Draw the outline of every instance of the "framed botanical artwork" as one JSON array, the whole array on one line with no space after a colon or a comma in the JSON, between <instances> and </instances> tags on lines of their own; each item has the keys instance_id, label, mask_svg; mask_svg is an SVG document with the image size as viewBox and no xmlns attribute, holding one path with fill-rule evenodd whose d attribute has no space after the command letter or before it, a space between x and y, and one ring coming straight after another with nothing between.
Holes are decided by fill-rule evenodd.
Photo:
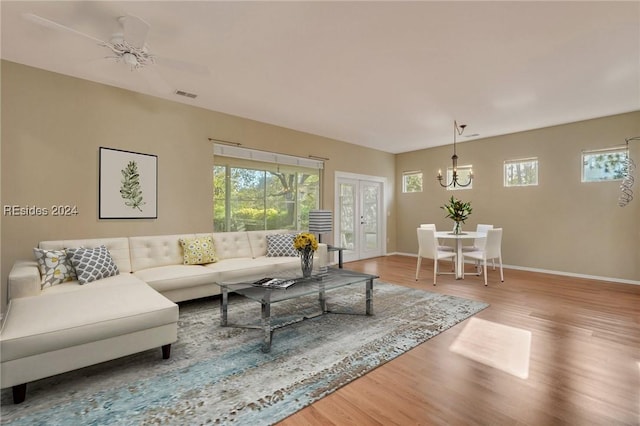
<instances>
[{"instance_id":1,"label":"framed botanical artwork","mask_svg":"<svg viewBox=\"0 0 640 426\"><path fill-rule=\"evenodd\" d=\"M157 156L153 155L100 147L99 156L99 219L157 219Z\"/></svg>"}]
</instances>

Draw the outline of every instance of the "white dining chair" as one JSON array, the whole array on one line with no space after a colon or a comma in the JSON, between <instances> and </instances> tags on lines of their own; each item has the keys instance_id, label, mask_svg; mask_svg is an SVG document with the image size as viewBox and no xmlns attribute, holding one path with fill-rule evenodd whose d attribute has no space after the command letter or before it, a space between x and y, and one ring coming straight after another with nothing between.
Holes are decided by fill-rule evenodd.
<instances>
[{"instance_id":1,"label":"white dining chair","mask_svg":"<svg viewBox=\"0 0 640 426\"><path fill-rule=\"evenodd\" d=\"M434 287L436 284L436 278L439 273L438 270L438 260L443 259L450 259L454 262L457 254L453 251L444 251L438 249L438 243L433 229L425 228L417 228L418 246L418 255L416 271L416 281L418 281L422 258L432 259L434 260L433 273Z\"/></svg>"},{"instance_id":2,"label":"white dining chair","mask_svg":"<svg viewBox=\"0 0 640 426\"><path fill-rule=\"evenodd\" d=\"M469 246L463 246L462 249L464 251L478 251L483 249L485 244L486 240L485 238L475 238L473 241L473 245ZM476 227L476 233L486 234L489 229L493 229L493 225L489 224L478 224Z\"/></svg>"},{"instance_id":3,"label":"white dining chair","mask_svg":"<svg viewBox=\"0 0 640 426\"><path fill-rule=\"evenodd\" d=\"M486 243L486 238L475 238L472 245L468 246L462 246L462 252L480 251L484 249L485 241ZM493 225L489 224L477 224L476 229L476 233L486 234L489 229L493 229ZM479 274L481 272L480 267L480 261L476 262L476 267ZM495 262L492 258L492 266L495 271Z\"/></svg>"},{"instance_id":4,"label":"white dining chair","mask_svg":"<svg viewBox=\"0 0 640 426\"><path fill-rule=\"evenodd\" d=\"M482 264L484 273L484 283L487 287L487 260L489 259L493 260L497 259L499 264L501 282L504 282L503 270L501 252L502 228L496 228L494 229L488 229L485 244L482 249L477 251L463 252L463 258L470 258L483 263ZM464 269L463 267L462 276L464 279Z\"/></svg>"},{"instance_id":5,"label":"white dining chair","mask_svg":"<svg viewBox=\"0 0 640 426\"><path fill-rule=\"evenodd\" d=\"M454 247L442 244L439 240L438 243L438 249L444 251L455 251ZM437 230L435 224L420 224L420 228L431 229L435 232L437 232Z\"/></svg>"},{"instance_id":6,"label":"white dining chair","mask_svg":"<svg viewBox=\"0 0 640 426\"><path fill-rule=\"evenodd\" d=\"M456 251L454 247L444 244L438 239L437 242L438 246L438 250L455 252ZM433 233L437 232L436 225L432 223L430 224L420 224L420 228L432 229L435 232ZM451 270L455 272L455 263L452 259Z\"/></svg>"}]
</instances>

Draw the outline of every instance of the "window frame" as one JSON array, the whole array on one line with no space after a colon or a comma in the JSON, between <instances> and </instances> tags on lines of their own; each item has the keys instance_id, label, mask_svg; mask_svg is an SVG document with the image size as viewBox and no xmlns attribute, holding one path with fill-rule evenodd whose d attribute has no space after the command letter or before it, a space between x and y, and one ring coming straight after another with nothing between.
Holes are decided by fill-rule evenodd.
<instances>
[{"instance_id":1,"label":"window frame","mask_svg":"<svg viewBox=\"0 0 640 426\"><path fill-rule=\"evenodd\" d=\"M626 161L629 157L629 151L627 146L620 146L616 147L586 150L582 150L580 158L581 164L581 183L587 183L610 182L622 181L624 179L626 167ZM621 172L619 177L609 177L605 176L599 179L591 179L585 176L585 170L587 167L585 156L591 156L613 154L617 153L621 153L624 156L618 161L621 169L616 172ZM616 170L610 172L615 174Z\"/></svg>"},{"instance_id":2,"label":"window frame","mask_svg":"<svg viewBox=\"0 0 640 426\"><path fill-rule=\"evenodd\" d=\"M519 159L505 160L503 163L503 185L505 188L520 187L539 186L539 161L538 157L528 157ZM509 165L530 163L535 161L535 183L528 183L508 184L507 177L507 168Z\"/></svg>"},{"instance_id":3,"label":"window frame","mask_svg":"<svg viewBox=\"0 0 640 426\"><path fill-rule=\"evenodd\" d=\"M236 231L236 224L243 226L248 224L253 228L260 230L282 229L303 230L308 227L308 211L319 208L320 197L322 192L322 177L321 168L307 167L308 164L296 165L277 163L220 155L214 155L212 171L213 177L213 198L214 228L215 232L231 232ZM259 208L247 208L255 210L255 214L261 217L258 221L252 222L250 218L243 217L246 213L242 211L244 207L234 213L234 204L251 202L250 199L237 198L236 191L232 189L232 175L235 168L264 174L262 178L265 189L259 198L254 199L259 203ZM282 221L276 217L285 211L275 207L275 214L272 195L266 191L269 180L280 172L295 176L292 181L288 179L292 185L291 189L294 196L293 200L279 200L285 203L294 203L291 221L282 226L276 226ZM225 174L216 177L216 170ZM300 180L303 175L307 175L304 183ZM315 189L309 192L309 188ZM309 177L313 178L308 182ZM272 219L276 224L271 223Z\"/></svg>"},{"instance_id":4,"label":"window frame","mask_svg":"<svg viewBox=\"0 0 640 426\"><path fill-rule=\"evenodd\" d=\"M418 171L414 170L415 171L406 171L402 173L402 193L420 193L424 191L424 175L422 171ZM407 178L419 175L420 181L420 186L419 190L413 190L411 191L407 190Z\"/></svg>"}]
</instances>

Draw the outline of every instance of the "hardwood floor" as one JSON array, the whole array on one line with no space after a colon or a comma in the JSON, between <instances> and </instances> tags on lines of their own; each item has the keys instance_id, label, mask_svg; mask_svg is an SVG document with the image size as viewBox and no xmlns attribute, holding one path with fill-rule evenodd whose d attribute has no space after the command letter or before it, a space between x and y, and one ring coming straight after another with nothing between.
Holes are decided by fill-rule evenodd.
<instances>
[{"instance_id":1,"label":"hardwood floor","mask_svg":"<svg viewBox=\"0 0 640 426\"><path fill-rule=\"evenodd\" d=\"M468 320L453 327L282 421L279 426L308 425L640 425L640 286L505 269L505 282L500 284L498 271L489 270L489 285L485 288L481 277L467 275L464 280L457 280L451 275L439 275L437 286L433 287L431 262L423 262L420 281L415 281L416 258L404 256L390 256L345 264L345 268L377 274L382 281L488 302L490 307L477 314L478 318L532 331L528 379L522 379L451 352L449 348Z\"/></svg>"}]
</instances>

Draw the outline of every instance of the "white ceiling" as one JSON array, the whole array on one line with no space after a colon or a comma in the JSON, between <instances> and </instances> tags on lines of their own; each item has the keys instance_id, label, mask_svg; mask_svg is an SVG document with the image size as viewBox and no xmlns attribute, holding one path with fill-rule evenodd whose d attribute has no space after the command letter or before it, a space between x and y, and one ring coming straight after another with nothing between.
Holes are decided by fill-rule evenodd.
<instances>
[{"instance_id":1,"label":"white ceiling","mask_svg":"<svg viewBox=\"0 0 640 426\"><path fill-rule=\"evenodd\" d=\"M631 111L640 110L640 2L486 2L482 1L460 2L284 2L84 1L1 1L1 55L3 59L164 98L395 153L451 144L453 136L453 120L468 124L465 134L479 134L476 139ZM86 38L40 26L22 17L22 13L32 13L108 41L120 15L134 14L152 25L147 40L151 53L159 55L158 64L133 72L124 64L104 59L110 52ZM179 70L163 57L207 66L209 73ZM199 95L195 100L174 95L175 88Z\"/></svg>"}]
</instances>

